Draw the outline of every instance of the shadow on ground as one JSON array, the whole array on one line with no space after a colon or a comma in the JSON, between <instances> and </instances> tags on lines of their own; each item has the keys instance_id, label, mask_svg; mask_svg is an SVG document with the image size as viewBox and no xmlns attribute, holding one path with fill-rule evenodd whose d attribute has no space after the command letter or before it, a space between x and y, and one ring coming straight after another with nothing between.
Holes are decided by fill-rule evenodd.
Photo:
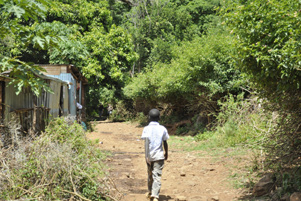
<instances>
[{"instance_id":1,"label":"shadow on ground","mask_svg":"<svg viewBox=\"0 0 301 201\"><path fill-rule=\"evenodd\" d=\"M159 201L165 201L172 200L172 198L171 197L167 195L168 196L164 195L160 195L160 197Z\"/></svg>"}]
</instances>

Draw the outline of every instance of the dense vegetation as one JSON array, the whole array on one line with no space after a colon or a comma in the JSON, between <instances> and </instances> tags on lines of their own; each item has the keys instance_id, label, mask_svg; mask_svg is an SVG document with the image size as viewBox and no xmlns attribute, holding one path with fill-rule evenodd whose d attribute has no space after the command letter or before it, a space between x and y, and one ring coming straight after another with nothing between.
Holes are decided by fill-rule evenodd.
<instances>
[{"instance_id":1,"label":"dense vegetation","mask_svg":"<svg viewBox=\"0 0 301 201\"><path fill-rule=\"evenodd\" d=\"M44 200L68 200L72 199L79 200L117 200L118 194L112 194L114 187L107 176L105 167L103 162L106 156L101 150L96 147L94 142L88 141L85 137L85 132L81 126L70 119L56 119L51 122L46 129L46 131L36 138L23 137L17 120L13 122L9 125L7 130L1 129L2 134L8 135L12 135L13 143L5 142L5 146L1 148L0 177L1 182L0 187L0 196L1 200L35 199Z\"/></svg>"},{"instance_id":2,"label":"dense vegetation","mask_svg":"<svg viewBox=\"0 0 301 201\"><path fill-rule=\"evenodd\" d=\"M301 73L300 69L301 61L301 2L294 0L283 1L245 0L226 1L218 0L147 0L143 1L133 0L77 0L73 1L63 0L1 0L0 5L0 67L1 71L11 70L14 78L11 82L18 87L29 86L38 94L42 88L47 90L47 86L40 80L35 79L34 74L42 70L32 63L53 63L57 64L70 63L76 65L89 80L88 101L87 108L91 116L97 114L94 106L112 104L116 107L112 116L113 120L127 120L133 118L142 118L151 107L158 107L162 112L162 121L167 124L184 121L189 122L178 127L176 133L195 135L195 139L201 141L216 141L215 146L235 146L242 145L262 150L266 153L265 170L269 168L280 172L286 169L300 169L301 131L300 123L301 115ZM300 186L291 185L287 191L300 190Z\"/></svg>"},{"instance_id":3,"label":"dense vegetation","mask_svg":"<svg viewBox=\"0 0 301 201\"><path fill-rule=\"evenodd\" d=\"M295 169L289 178L300 178L301 130L300 126L301 112L301 92L300 88L301 78L300 63L301 65L300 18L301 20L300 2L294 1L284 1L286 2L257 0L255 1L224 2L228 6L223 8L222 12L225 22L231 31L237 38L235 46L237 50L237 66L249 81L250 85L257 93L257 95L265 99L265 108L269 109L264 113L273 112L271 119L276 119L278 121L275 129L268 129L263 145L267 155L266 156L267 167L279 171L284 175L282 182L285 178L284 169ZM293 190L292 186L297 185L294 190L300 190L300 182L292 182L288 189Z\"/></svg>"}]
</instances>

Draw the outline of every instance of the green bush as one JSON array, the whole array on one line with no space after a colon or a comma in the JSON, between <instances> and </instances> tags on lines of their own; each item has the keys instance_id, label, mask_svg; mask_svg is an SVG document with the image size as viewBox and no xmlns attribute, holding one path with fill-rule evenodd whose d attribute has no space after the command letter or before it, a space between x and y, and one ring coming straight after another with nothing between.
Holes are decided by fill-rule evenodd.
<instances>
[{"instance_id":1,"label":"green bush","mask_svg":"<svg viewBox=\"0 0 301 201\"><path fill-rule=\"evenodd\" d=\"M201 105L204 107L207 105L212 105L210 98L204 99L203 101L202 97L222 97L224 93L231 92L236 92L239 86L242 82L240 72L235 69L232 64L232 59L231 55L235 53L232 47L233 38L228 34L218 29L211 29L208 34L201 37L197 37L189 42L184 42L179 45L172 46L172 54L173 58L170 63L158 63L151 68L133 78L124 88L124 94L129 98L136 100L143 100L145 104L153 105L164 104L168 104L170 108L178 110L189 107L193 108L197 105Z\"/></svg>"},{"instance_id":2,"label":"green bush","mask_svg":"<svg viewBox=\"0 0 301 201\"><path fill-rule=\"evenodd\" d=\"M190 129L189 126L181 126L183 127L179 127L176 129L176 133L174 134L179 135L184 135L188 133Z\"/></svg>"},{"instance_id":3,"label":"green bush","mask_svg":"<svg viewBox=\"0 0 301 201\"><path fill-rule=\"evenodd\" d=\"M216 117L216 125L214 130L204 132L199 134L194 138L198 141L202 141L206 140L220 147L226 147L231 146L242 145L254 148L262 148L264 139L266 139L269 132L270 132L275 128L276 124L276 119L272 118L272 113L264 110L261 106L261 101L258 97L254 97L249 99L244 99L244 94L241 94L237 96L229 95L223 102L219 100L220 111Z\"/></svg>"},{"instance_id":4,"label":"green bush","mask_svg":"<svg viewBox=\"0 0 301 201\"><path fill-rule=\"evenodd\" d=\"M268 137L264 142L264 149L266 154L265 167L281 174L289 169L293 169L296 167L300 167L301 143L301 138L300 131L301 133L300 120L300 110L297 109L293 112L288 112L285 110L278 110L277 113L279 117L278 118L277 126L274 132L271 132Z\"/></svg>"},{"instance_id":5,"label":"green bush","mask_svg":"<svg viewBox=\"0 0 301 201\"><path fill-rule=\"evenodd\" d=\"M200 133L193 138L197 141L206 141L212 137L213 132L209 131L205 131L205 132Z\"/></svg>"},{"instance_id":6,"label":"green bush","mask_svg":"<svg viewBox=\"0 0 301 201\"><path fill-rule=\"evenodd\" d=\"M119 101L115 106L114 110L113 110L111 115L110 115L109 119L114 122L127 121L128 121L134 118L134 114L127 105L124 101Z\"/></svg>"},{"instance_id":7,"label":"green bush","mask_svg":"<svg viewBox=\"0 0 301 201\"><path fill-rule=\"evenodd\" d=\"M238 50L235 56L240 70L252 82L252 87L256 87L258 91L272 102L278 103L280 107L284 108L288 110L295 106L295 103L288 101L289 97L294 97L293 99L300 103L300 96L301 76L300 65L301 61L300 52L301 45L300 34L301 29L300 22L301 18L300 11L301 2L294 0L283 1L273 0L250 0L240 1L224 0L222 12L225 21L232 33L237 39L234 43L234 48Z\"/></svg>"},{"instance_id":8,"label":"green bush","mask_svg":"<svg viewBox=\"0 0 301 201\"><path fill-rule=\"evenodd\" d=\"M146 126L148 124L149 120L148 121L148 116L141 112L137 113L137 114L134 120L140 124L142 126Z\"/></svg>"},{"instance_id":9,"label":"green bush","mask_svg":"<svg viewBox=\"0 0 301 201\"><path fill-rule=\"evenodd\" d=\"M214 130L202 132L195 136L195 141L203 141L209 147L229 147L242 146L253 149L254 153L260 151L260 163L258 160L258 156L254 156L253 166L252 171L256 170L257 175L267 171L275 173L277 179L275 184L281 191L277 191L279 198L285 194L300 191L301 187L300 149L301 145L300 135L298 135L300 124L298 116L298 111L289 113L278 108L274 104L257 97L253 97L245 100L243 94L237 96L229 95L223 102L219 101L220 111L216 117L217 121Z\"/></svg>"},{"instance_id":10,"label":"green bush","mask_svg":"<svg viewBox=\"0 0 301 201\"><path fill-rule=\"evenodd\" d=\"M72 198L78 200L110 200L110 195L108 183L105 178L103 161L106 155L92 145L94 144L87 140L82 126L74 122L68 122L63 119L59 118L51 122L44 133L32 141L24 139L19 139L17 146L6 149L1 149L0 155L2 159L0 163L0 200L7 200L28 199L49 200L68 200Z\"/></svg>"}]
</instances>

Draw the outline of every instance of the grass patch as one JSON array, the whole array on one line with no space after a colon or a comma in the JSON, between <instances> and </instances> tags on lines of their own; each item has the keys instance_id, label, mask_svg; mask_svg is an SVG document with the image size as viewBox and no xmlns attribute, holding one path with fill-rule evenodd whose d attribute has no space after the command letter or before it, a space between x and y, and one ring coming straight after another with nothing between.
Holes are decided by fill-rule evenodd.
<instances>
[{"instance_id":1,"label":"grass patch","mask_svg":"<svg viewBox=\"0 0 301 201\"><path fill-rule=\"evenodd\" d=\"M173 146L173 149L190 152L197 152L196 154L202 155L200 154L203 154L198 151L204 152L204 154L212 156L238 156L247 154L250 150L250 149L243 147L238 146L236 147L223 147L215 146L217 145L213 142L208 141L210 140L204 141L196 141L194 137L190 136L171 136L169 140L169 143L172 148Z\"/></svg>"},{"instance_id":2,"label":"grass patch","mask_svg":"<svg viewBox=\"0 0 301 201\"><path fill-rule=\"evenodd\" d=\"M217 146L213 138L209 139L205 141L196 141L194 137L190 136L171 136L169 140L169 144L174 150L183 152L192 152L196 156L201 158L204 157L210 157L213 163L221 163L229 170L224 174L228 174L228 181L231 186L235 188L248 188L253 186L258 179L257 174L255 171L258 168L255 164L261 163L259 161L255 161L255 156L254 158L250 157L255 155L255 152L251 149L247 147L241 146L229 147L225 147Z\"/></svg>"}]
</instances>

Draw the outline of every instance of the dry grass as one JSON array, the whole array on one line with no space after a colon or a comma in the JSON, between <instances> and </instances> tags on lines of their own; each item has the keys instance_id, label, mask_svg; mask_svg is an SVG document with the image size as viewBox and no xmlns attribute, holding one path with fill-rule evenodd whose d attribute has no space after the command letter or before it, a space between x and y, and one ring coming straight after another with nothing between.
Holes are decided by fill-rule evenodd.
<instances>
[{"instance_id":1,"label":"dry grass","mask_svg":"<svg viewBox=\"0 0 301 201\"><path fill-rule=\"evenodd\" d=\"M105 172L103 161L106 156L93 146L93 144L86 139L84 132L81 126L75 123L61 119L53 121L42 135L33 138L26 137L20 132L20 128L16 122L10 123L3 134L3 145L0 151L0 200L32 200L109 200L119 200L120 194L109 176Z\"/></svg>"}]
</instances>

